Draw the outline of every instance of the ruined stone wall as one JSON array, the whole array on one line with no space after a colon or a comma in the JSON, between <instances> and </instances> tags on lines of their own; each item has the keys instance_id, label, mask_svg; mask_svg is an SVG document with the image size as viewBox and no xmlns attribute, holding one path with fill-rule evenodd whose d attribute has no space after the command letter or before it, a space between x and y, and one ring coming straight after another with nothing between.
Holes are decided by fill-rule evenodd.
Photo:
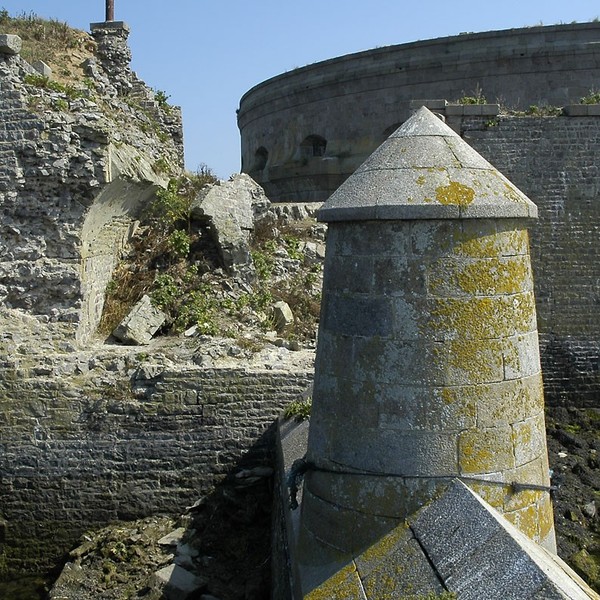
<instances>
[{"instance_id":1,"label":"ruined stone wall","mask_svg":"<svg viewBox=\"0 0 600 600\"><path fill-rule=\"evenodd\" d=\"M133 352L107 350L103 354L82 353L65 355L50 362L23 356L21 361L4 357L0 371L0 537L0 553L10 569L40 570L51 566L76 543L83 531L120 519L135 519L159 513L176 514L211 492L215 484L242 461L244 465L270 464L272 450L271 425L286 403L302 394L311 379L308 372L201 368L190 363L176 368L160 354L148 359Z\"/></svg>"},{"instance_id":2,"label":"ruined stone wall","mask_svg":"<svg viewBox=\"0 0 600 600\"><path fill-rule=\"evenodd\" d=\"M600 227L600 169L597 158L600 154L600 118L592 116L522 117L471 117L462 119L461 128L464 139L487 158L538 205L540 219L530 228L531 246L543 370L547 403L554 405L598 406L600 401L600 320L597 315L600 296L600 263L597 259Z\"/></svg>"},{"instance_id":3,"label":"ruined stone wall","mask_svg":"<svg viewBox=\"0 0 600 600\"><path fill-rule=\"evenodd\" d=\"M157 187L166 184L169 169L177 173L182 167L181 116L178 110L142 107L140 102L151 103L143 85L131 74L131 95L122 97L106 72L92 60L86 64L88 83L70 87L50 86L20 57L17 44L0 52L0 209L3 215L0 230L0 303L6 308L24 311L37 317L41 325L54 324L84 344L92 336L101 316L104 290L139 212L151 199ZM3 36L15 42L19 39L15 36ZM124 78L120 70L119 83Z\"/></svg>"}]
</instances>

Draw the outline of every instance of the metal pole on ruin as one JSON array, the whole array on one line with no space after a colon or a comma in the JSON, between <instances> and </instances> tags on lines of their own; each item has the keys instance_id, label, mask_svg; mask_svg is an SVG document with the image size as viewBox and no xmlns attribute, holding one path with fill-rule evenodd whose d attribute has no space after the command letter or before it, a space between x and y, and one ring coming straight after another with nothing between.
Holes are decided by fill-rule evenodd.
<instances>
[{"instance_id":1,"label":"metal pole on ruin","mask_svg":"<svg viewBox=\"0 0 600 600\"><path fill-rule=\"evenodd\" d=\"M114 21L114 0L106 0L106 21Z\"/></svg>"}]
</instances>

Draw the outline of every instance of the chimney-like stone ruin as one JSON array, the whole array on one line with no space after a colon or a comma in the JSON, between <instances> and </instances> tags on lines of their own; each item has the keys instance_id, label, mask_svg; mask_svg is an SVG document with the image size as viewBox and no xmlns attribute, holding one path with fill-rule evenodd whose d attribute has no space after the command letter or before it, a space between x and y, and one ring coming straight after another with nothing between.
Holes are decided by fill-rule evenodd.
<instances>
[{"instance_id":1,"label":"chimney-like stone ruin","mask_svg":"<svg viewBox=\"0 0 600 600\"><path fill-rule=\"evenodd\" d=\"M553 552L555 543L545 431L543 395L531 267L526 222L538 216L536 206L434 114L423 107L390 137L327 201L318 217L329 224L321 314L297 556L306 572L315 572L366 549L438 495L457 477L533 540Z\"/></svg>"}]
</instances>

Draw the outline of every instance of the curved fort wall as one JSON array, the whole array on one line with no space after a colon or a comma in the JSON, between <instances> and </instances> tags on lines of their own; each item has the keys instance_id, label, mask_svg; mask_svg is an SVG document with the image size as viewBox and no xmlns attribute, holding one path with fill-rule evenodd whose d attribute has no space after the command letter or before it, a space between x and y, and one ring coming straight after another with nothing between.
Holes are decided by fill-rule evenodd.
<instances>
[{"instance_id":1,"label":"curved fort wall","mask_svg":"<svg viewBox=\"0 0 600 600\"><path fill-rule=\"evenodd\" d=\"M600 222L598 199L600 192L600 107L576 104L600 83L600 23L585 23L461 35L376 49L329 60L288 72L255 86L242 97L238 114L242 151L242 169L260 183L273 201L324 201L422 102L446 118L447 123L531 198L539 207L539 222L530 227L543 369L547 402L555 404L597 405L600 394L600 322L597 318L597 304L600 297L600 263L594 259ZM497 105L452 106L445 101L417 101L426 98L444 98L449 101L477 95L512 110L500 115ZM546 106L566 107L560 116L539 116L534 108Z\"/></svg>"},{"instance_id":2,"label":"curved fort wall","mask_svg":"<svg viewBox=\"0 0 600 600\"><path fill-rule=\"evenodd\" d=\"M412 100L422 98L444 98L452 100L481 93L489 101L514 109L525 109L532 105L562 105L578 100L598 84L600 71L600 22L469 34L374 49L314 64L277 76L254 87L241 98L238 114L242 148L242 171L248 173L263 186L270 198L276 201L325 200L391 132L410 116ZM321 140L321 144L311 144L311 138Z\"/></svg>"}]
</instances>

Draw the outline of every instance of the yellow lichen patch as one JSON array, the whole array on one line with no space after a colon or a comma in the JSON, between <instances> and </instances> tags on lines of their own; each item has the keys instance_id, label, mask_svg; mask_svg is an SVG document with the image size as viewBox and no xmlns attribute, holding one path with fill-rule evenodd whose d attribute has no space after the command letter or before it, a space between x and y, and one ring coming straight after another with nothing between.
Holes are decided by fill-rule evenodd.
<instances>
[{"instance_id":1,"label":"yellow lichen patch","mask_svg":"<svg viewBox=\"0 0 600 600\"><path fill-rule=\"evenodd\" d=\"M505 182L504 187L504 194L505 198L509 200L514 202L525 203L525 199L518 194L512 186Z\"/></svg>"},{"instance_id":2,"label":"yellow lichen patch","mask_svg":"<svg viewBox=\"0 0 600 600\"><path fill-rule=\"evenodd\" d=\"M407 525L405 524L397 527L366 550L361 556L361 561L375 564L393 552L407 535Z\"/></svg>"},{"instance_id":3,"label":"yellow lichen patch","mask_svg":"<svg viewBox=\"0 0 600 600\"><path fill-rule=\"evenodd\" d=\"M467 293L476 295L513 294L522 291L527 287L532 287L528 283L529 270L527 262L523 260L506 260L490 259L488 260L471 262L463 267L456 275L457 283L460 289Z\"/></svg>"},{"instance_id":4,"label":"yellow lichen patch","mask_svg":"<svg viewBox=\"0 0 600 600\"><path fill-rule=\"evenodd\" d=\"M436 190L436 198L442 205L451 205L466 206L472 203L475 193L473 189L459 182L451 181L448 185L438 187Z\"/></svg>"},{"instance_id":5,"label":"yellow lichen patch","mask_svg":"<svg viewBox=\"0 0 600 600\"><path fill-rule=\"evenodd\" d=\"M429 328L435 334L442 335L446 338L463 339L495 339L509 337L517 333L523 333L535 330L535 307L532 293L525 293L512 296L478 297L465 299L451 298L435 298L433 307L430 312Z\"/></svg>"},{"instance_id":6,"label":"yellow lichen patch","mask_svg":"<svg viewBox=\"0 0 600 600\"><path fill-rule=\"evenodd\" d=\"M453 380L460 379L461 373L467 376L468 383L498 381L501 379L502 367L502 358L494 349L491 345L490 341L486 340L471 339L467 340L458 339L449 341L449 354L446 359L448 365L460 371L460 373L454 373Z\"/></svg>"},{"instance_id":7,"label":"yellow lichen patch","mask_svg":"<svg viewBox=\"0 0 600 600\"><path fill-rule=\"evenodd\" d=\"M476 493L489 504L498 510L502 511L504 499L510 492L510 487L507 485L503 486L495 484L472 482L468 480L464 482ZM495 481L501 480L500 475L496 475L493 479Z\"/></svg>"},{"instance_id":8,"label":"yellow lichen patch","mask_svg":"<svg viewBox=\"0 0 600 600\"><path fill-rule=\"evenodd\" d=\"M456 401L456 394L449 388L443 388L441 391L441 396L442 400L446 405L450 405Z\"/></svg>"},{"instance_id":9,"label":"yellow lichen patch","mask_svg":"<svg viewBox=\"0 0 600 600\"><path fill-rule=\"evenodd\" d=\"M535 504L519 510L505 513L504 515L508 521L514 525L523 533L528 537L536 542L540 541L540 516L538 508Z\"/></svg>"},{"instance_id":10,"label":"yellow lichen patch","mask_svg":"<svg viewBox=\"0 0 600 600\"><path fill-rule=\"evenodd\" d=\"M503 471L514 467L514 459L510 437L510 430L503 428L487 429L488 430L473 429L464 431L460 434L458 444L458 456L460 472L465 475L474 474L493 473Z\"/></svg>"},{"instance_id":11,"label":"yellow lichen patch","mask_svg":"<svg viewBox=\"0 0 600 600\"><path fill-rule=\"evenodd\" d=\"M426 180L425 176L421 174L417 177L416 182L419 185L424 185L426 181Z\"/></svg>"},{"instance_id":12,"label":"yellow lichen patch","mask_svg":"<svg viewBox=\"0 0 600 600\"><path fill-rule=\"evenodd\" d=\"M455 254L475 258L492 258L500 256L529 255L529 241L527 229L506 229L506 224L498 224L498 232L492 221L468 220L462 223L462 230L455 229L453 233L454 249Z\"/></svg>"},{"instance_id":13,"label":"yellow lichen patch","mask_svg":"<svg viewBox=\"0 0 600 600\"><path fill-rule=\"evenodd\" d=\"M347 565L319 586L310 592L305 597L306 600L358 600L365 597L362 593L362 585L359 578L354 563Z\"/></svg>"},{"instance_id":14,"label":"yellow lichen patch","mask_svg":"<svg viewBox=\"0 0 600 600\"><path fill-rule=\"evenodd\" d=\"M545 539L554 529L554 521L552 503L549 493L544 493L538 505L539 518L540 538Z\"/></svg>"},{"instance_id":15,"label":"yellow lichen patch","mask_svg":"<svg viewBox=\"0 0 600 600\"><path fill-rule=\"evenodd\" d=\"M504 503L504 511L514 511L523 509L536 504L541 494L545 493L538 490L527 490L525 489L516 491L511 487L506 497Z\"/></svg>"}]
</instances>

